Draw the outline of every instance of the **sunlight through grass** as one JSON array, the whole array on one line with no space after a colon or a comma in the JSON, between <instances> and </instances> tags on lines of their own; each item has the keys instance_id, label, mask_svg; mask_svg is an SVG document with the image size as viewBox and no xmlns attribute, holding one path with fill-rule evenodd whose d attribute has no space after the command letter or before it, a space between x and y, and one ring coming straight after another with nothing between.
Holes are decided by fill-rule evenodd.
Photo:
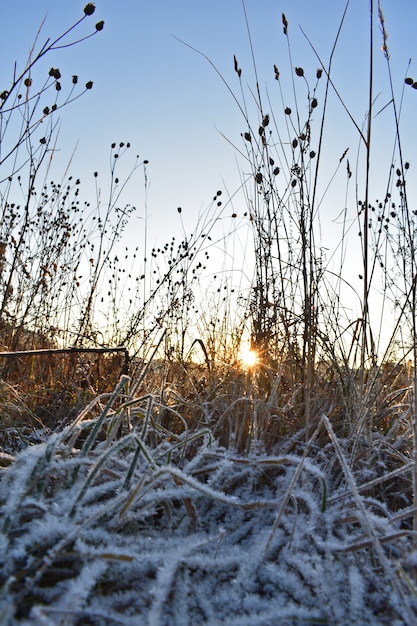
<instances>
[{"instance_id":1,"label":"sunlight through grass","mask_svg":"<svg viewBox=\"0 0 417 626\"><path fill-rule=\"evenodd\" d=\"M242 347L240 354L240 361L243 367L247 369L251 368L257 365L259 361L259 358L257 352L248 347Z\"/></svg>"}]
</instances>

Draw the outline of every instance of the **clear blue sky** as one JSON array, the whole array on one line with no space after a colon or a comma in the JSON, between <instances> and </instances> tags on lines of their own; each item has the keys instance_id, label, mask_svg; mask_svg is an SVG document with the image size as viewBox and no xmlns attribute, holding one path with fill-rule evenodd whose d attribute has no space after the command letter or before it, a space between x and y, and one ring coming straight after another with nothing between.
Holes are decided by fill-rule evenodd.
<instances>
[{"instance_id":1,"label":"clear blue sky","mask_svg":"<svg viewBox=\"0 0 417 626\"><path fill-rule=\"evenodd\" d=\"M180 205L191 211L207 203L223 178L232 190L238 179L233 150L218 133L217 128L233 142L239 143L239 135L245 128L236 106L215 72L204 59L179 43L172 35L177 36L208 55L238 93L238 85L233 68L233 54L237 56L244 78L253 86L253 75L241 0L156 0L149 2L138 0L97 0L95 13L85 25L86 30L99 19L105 19L105 28L99 35L77 47L57 54L53 62L65 71L67 79L74 73L94 81L93 90L62 113L61 150L66 159L72 145L79 141L77 162L82 170L106 169L108 148L112 141L130 140L134 150L150 161L151 190L149 200L152 212L159 216ZM299 30L300 24L326 61L345 5L345 0L245 0L261 84L274 90L273 63L280 68L284 80L288 70L286 43L281 24L281 12L285 12L289 22L294 64L313 71L318 64ZM2 34L0 44L0 82L5 88L14 62L22 63L42 19L46 16L42 40L59 32L82 14L83 1L21 0L18 4L6 2L2 7ZM367 68L368 0L351 0L346 22L334 60L334 79L347 104L362 124L367 106ZM416 56L417 3L413 0L383 1L396 88L400 91L409 59ZM340 149L345 148L346 134L353 130L335 105L339 117ZM383 106L388 98L387 83L381 81L379 100ZM413 115L416 103L408 91L405 112ZM405 118L403 122L415 145L415 116L408 127ZM381 54L376 54L377 70L384 75L385 65ZM417 68L414 63L409 71L417 76ZM356 138L352 132L352 149L356 146ZM375 35L379 39L378 25Z\"/></svg>"},{"instance_id":2,"label":"clear blue sky","mask_svg":"<svg viewBox=\"0 0 417 626\"><path fill-rule=\"evenodd\" d=\"M52 56L45 63L62 69L63 82L78 73L81 81L94 80L94 89L63 112L56 168L61 169L78 141L77 153L72 170L75 175L88 180L94 170L107 172L110 142L131 141L132 151L149 160L148 170L150 185L148 200L150 229L153 237L165 240L181 229L176 208L182 206L185 227L193 229L199 211L208 204L218 188L233 193L240 184L234 149L221 135L240 146L240 133L247 129L231 96L209 63L172 36L178 37L208 56L238 95L238 80L232 66L235 54L243 71L242 78L253 87L254 83L250 50L241 0L96 0L96 13L82 26L85 33L99 20L105 20L104 30L85 43ZM281 13L285 11L289 24L294 66L302 66L312 78L319 64L299 27L304 28L326 65L345 5L345 0L245 0L261 87L270 91L272 101L281 106L273 73L274 63L280 68L284 92L291 98L287 43L282 31ZM20 0L19 4L5 1L2 7L2 34L0 40L0 88L7 88L14 60L19 65L23 62L42 19L46 18L40 41L58 34L81 15L85 3L76 1ZM364 122L367 106L369 4L368 0L351 0L333 63L333 80L359 126ZM405 74L417 77L415 28L417 23L417 2L413 0L386 0L381 2L385 17L396 94L400 97ZM329 179L339 157L348 146L354 162L358 144L357 134L333 94L327 126ZM413 165L417 142L416 129L417 92L407 87L403 104L402 123L405 157ZM392 112L387 110L375 119L381 141L375 144L376 153L389 159L380 163L383 182L393 145ZM381 38L377 21L375 27L375 95L381 108L390 100L384 56L380 50ZM143 216L143 178L138 174L127 200L138 207L138 214ZM336 215L343 209L345 197L330 196L329 215ZM375 192L380 198L386 189L377 190L379 160L375 158ZM238 200L235 209L240 215L247 208ZM134 229L140 229L141 221L133 222ZM134 231L128 234L135 241Z\"/></svg>"}]
</instances>

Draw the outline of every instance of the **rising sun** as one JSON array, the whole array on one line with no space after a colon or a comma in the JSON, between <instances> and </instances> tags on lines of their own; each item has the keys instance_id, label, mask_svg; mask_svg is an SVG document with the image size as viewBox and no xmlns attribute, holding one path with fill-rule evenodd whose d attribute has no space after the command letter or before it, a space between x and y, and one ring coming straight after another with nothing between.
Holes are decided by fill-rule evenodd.
<instances>
[{"instance_id":1,"label":"rising sun","mask_svg":"<svg viewBox=\"0 0 417 626\"><path fill-rule=\"evenodd\" d=\"M240 352L240 360L244 368L250 368L256 365L258 361L258 357L257 352L249 348L242 348Z\"/></svg>"}]
</instances>

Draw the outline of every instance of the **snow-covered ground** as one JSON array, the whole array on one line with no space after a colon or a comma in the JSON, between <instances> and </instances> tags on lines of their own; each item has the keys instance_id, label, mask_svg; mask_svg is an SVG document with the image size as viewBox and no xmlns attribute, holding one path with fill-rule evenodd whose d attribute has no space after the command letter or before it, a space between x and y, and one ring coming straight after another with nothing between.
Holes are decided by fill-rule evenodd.
<instances>
[{"instance_id":1,"label":"snow-covered ground","mask_svg":"<svg viewBox=\"0 0 417 626\"><path fill-rule=\"evenodd\" d=\"M1 521L0 548L1 575L0 625L56 625L193 626L204 625L257 626L385 624L391 625L416 625L417 600L413 572L417 559L411 539L409 503L400 499L402 486L411 480L411 463L395 470L367 458L358 469L349 467L348 444L335 438L330 422L324 415L319 424L320 440L293 440L269 455L256 441L247 455L220 446L208 429L173 437L156 428L146 428L143 420L127 433L116 437L115 418L103 415L93 420L82 420L49 437L45 442L26 448L2 474L0 486ZM396 500L386 494L395 490L398 484L398 505L388 506Z\"/></svg>"}]
</instances>

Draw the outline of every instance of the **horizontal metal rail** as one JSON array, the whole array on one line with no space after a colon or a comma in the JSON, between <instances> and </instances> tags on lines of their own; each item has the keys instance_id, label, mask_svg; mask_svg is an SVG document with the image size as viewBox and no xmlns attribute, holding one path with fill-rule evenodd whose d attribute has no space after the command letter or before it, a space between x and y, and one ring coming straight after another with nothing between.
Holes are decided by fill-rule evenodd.
<instances>
[{"instance_id":1,"label":"horizontal metal rail","mask_svg":"<svg viewBox=\"0 0 417 626\"><path fill-rule=\"evenodd\" d=\"M0 352L0 358L6 358L43 355L56 354L86 353L123 352L128 359L128 352L127 348L121 347L117 347L115 348L70 348L48 349L42 349L22 351L6 352Z\"/></svg>"}]
</instances>

